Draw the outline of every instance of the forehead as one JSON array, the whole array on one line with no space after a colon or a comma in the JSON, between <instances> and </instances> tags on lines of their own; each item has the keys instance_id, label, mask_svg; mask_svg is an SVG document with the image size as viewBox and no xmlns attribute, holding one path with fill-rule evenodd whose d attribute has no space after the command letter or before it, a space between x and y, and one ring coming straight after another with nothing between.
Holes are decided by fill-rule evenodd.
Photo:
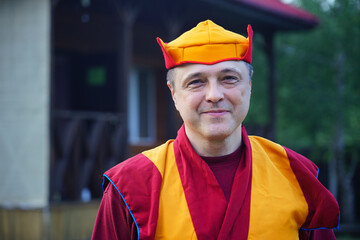
<instances>
[{"instance_id":1,"label":"forehead","mask_svg":"<svg viewBox=\"0 0 360 240\"><path fill-rule=\"evenodd\" d=\"M215 75L220 74L226 72L233 71L238 73L245 77L247 74L248 76L248 70L245 63L242 61L225 61L210 65L202 64L187 64L180 66L176 68L176 79L183 80L192 75L196 74L211 75Z\"/></svg>"}]
</instances>

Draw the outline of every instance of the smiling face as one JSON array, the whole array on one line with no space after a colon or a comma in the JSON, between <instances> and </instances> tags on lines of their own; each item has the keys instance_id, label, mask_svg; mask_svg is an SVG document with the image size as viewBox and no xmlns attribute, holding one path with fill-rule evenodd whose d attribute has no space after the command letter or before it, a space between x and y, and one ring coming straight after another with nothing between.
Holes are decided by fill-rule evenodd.
<instances>
[{"instance_id":1,"label":"smiling face","mask_svg":"<svg viewBox=\"0 0 360 240\"><path fill-rule=\"evenodd\" d=\"M225 61L213 65L195 64L189 64L176 67L174 74L174 80L173 84L168 83L176 108L179 112L184 122L187 136L191 142L198 141L219 142L229 139L241 139L241 125L248 112L251 92L251 84L248 69L243 61Z\"/></svg>"}]
</instances>

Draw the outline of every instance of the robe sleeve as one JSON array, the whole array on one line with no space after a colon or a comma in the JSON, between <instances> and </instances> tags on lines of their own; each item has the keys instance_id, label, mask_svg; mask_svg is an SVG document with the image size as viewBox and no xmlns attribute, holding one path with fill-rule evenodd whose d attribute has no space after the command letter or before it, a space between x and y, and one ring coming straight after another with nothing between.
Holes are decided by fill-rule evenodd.
<instances>
[{"instance_id":1,"label":"robe sleeve","mask_svg":"<svg viewBox=\"0 0 360 240\"><path fill-rule=\"evenodd\" d=\"M305 230L300 230L299 235L299 240L336 240L335 234L334 233L332 229L318 229L309 231Z\"/></svg>"},{"instance_id":2,"label":"robe sleeve","mask_svg":"<svg viewBox=\"0 0 360 240\"><path fill-rule=\"evenodd\" d=\"M92 236L92 240L130 240L137 239L137 229L135 224L126 206L121 197L117 191L112 184L108 184L104 192L102 200L100 205L95 223L93 232Z\"/></svg>"}]
</instances>

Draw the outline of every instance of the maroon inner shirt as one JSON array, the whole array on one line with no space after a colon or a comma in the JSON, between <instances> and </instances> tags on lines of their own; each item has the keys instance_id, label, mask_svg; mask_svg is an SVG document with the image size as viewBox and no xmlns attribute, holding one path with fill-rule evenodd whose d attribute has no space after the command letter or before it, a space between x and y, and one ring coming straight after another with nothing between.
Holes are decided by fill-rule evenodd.
<instances>
[{"instance_id":1,"label":"maroon inner shirt","mask_svg":"<svg viewBox=\"0 0 360 240\"><path fill-rule=\"evenodd\" d=\"M218 182L224 193L227 202L229 202L234 176L240 161L242 150L241 145L236 151L230 154L224 156L214 157L208 157L200 156L209 166Z\"/></svg>"}]
</instances>

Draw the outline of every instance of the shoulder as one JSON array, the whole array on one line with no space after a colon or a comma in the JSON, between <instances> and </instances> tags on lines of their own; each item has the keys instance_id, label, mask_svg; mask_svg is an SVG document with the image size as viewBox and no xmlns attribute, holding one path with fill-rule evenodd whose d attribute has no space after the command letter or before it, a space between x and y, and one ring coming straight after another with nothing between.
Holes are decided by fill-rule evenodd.
<instances>
[{"instance_id":1,"label":"shoulder","mask_svg":"<svg viewBox=\"0 0 360 240\"><path fill-rule=\"evenodd\" d=\"M162 174L165 163L168 156L168 152L171 152L173 140L170 140L165 143L152 149L146 151L142 153L136 155L122 162L111 168L104 173L104 177L103 190L110 183L119 189L131 189L135 186L144 189L148 189L150 192L149 186L153 187L161 184L162 178Z\"/></svg>"},{"instance_id":2,"label":"shoulder","mask_svg":"<svg viewBox=\"0 0 360 240\"><path fill-rule=\"evenodd\" d=\"M284 150L283 147L279 144L265 138L257 136L249 136L249 140L251 144L251 147L254 148L261 150L273 152L283 152L284 154Z\"/></svg>"},{"instance_id":3,"label":"shoulder","mask_svg":"<svg viewBox=\"0 0 360 240\"><path fill-rule=\"evenodd\" d=\"M162 165L159 162L165 161L168 156L168 150L172 150L172 146L173 140L166 141L167 142L149 150L145 151L130 158L122 162L111 168L107 171L105 173L106 176L113 176L127 174L137 174L147 172L147 171L157 169L158 172L162 168L158 165Z\"/></svg>"},{"instance_id":4,"label":"shoulder","mask_svg":"<svg viewBox=\"0 0 360 240\"><path fill-rule=\"evenodd\" d=\"M318 168L315 163L314 163L310 160L302 155L286 147L267 139L261 137L255 136L249 136L252 148L259 148L264 151L265 151L270 155L284 155L289 160L290 164L290 165L293 170L296 169L298 170L299 168L307 171L311 173L312 175L317 176L318 172Z\"/></svg>"},{"instance_id":5,"label":"shoulder","mask_svg":"<svg viewBox=\"0 0 360 240\"><path fill-rule=\"evenodd\" d=\"M152 168L152 164L147 157L146 158L143 154L139 154L126 160L114 166L108 170L103 174L104 178L103 188L105 191L106 185L110 182L114 185L122 184L120 183L123 181L132 181L132 179L138 178L139 174L143 172L147 172Z\"/></svg>"},{"instance_id":6,"label":"shoulder","mask_svg":"<svg viewBox=\"0 0 360 240\"><path fill-rule=\"evenodd\" d=\"M307 158L300 154L299 154L292 150L286 147L283 147L285 150L293 169L296 168L304 168L308 170L317 178L318 174L318 169L317 165Z\"/></svg>"},{"instance_id":7,"label":"shoulder","mask_svg":"<svg viewBox=\"0 0 360 240\"><path fill-rule=\"evenodd\" d=\"M306 220L302 227L305 230L324 228L333 228L338 226L339 216L339 207L334 197L321 183L317 178L318 172L318 168L312 161L300 154L288 148L263 138L257 137L249 137L251 144L252 152L263 152L270 158L272 162L276 163L282 160L286 160L283 162L288 162L293 174L294 174L303 194L304 197L308 205L308 215Z\"/></svg>"},{"instance_id":8,"label":"shoulder","mask_svg":"<svg viewBox=\"0 0 360 240\"><path fill-rule=\"evenodd\" d=\"M106 171L104 175L111 177L116 175L133 172L140 172L144 169L148 168L151 163L147 157L141 153L140 153L118 164Z\"/></svg>"},{"instance_id":9,"label":"shoulder","mask_svg":"<svg viewBox=\"0 0 360 240\"><path fill-rule=\"evenodd\" d=\"M141 153L122 162L111 168L104 173L104 178L103 189L105 189L110 182L118 191L127 191L135 188L140 189L146 190L149 182L161 182L161 176L158 170L151 160Z\"/></svg>"}]
</instances>

